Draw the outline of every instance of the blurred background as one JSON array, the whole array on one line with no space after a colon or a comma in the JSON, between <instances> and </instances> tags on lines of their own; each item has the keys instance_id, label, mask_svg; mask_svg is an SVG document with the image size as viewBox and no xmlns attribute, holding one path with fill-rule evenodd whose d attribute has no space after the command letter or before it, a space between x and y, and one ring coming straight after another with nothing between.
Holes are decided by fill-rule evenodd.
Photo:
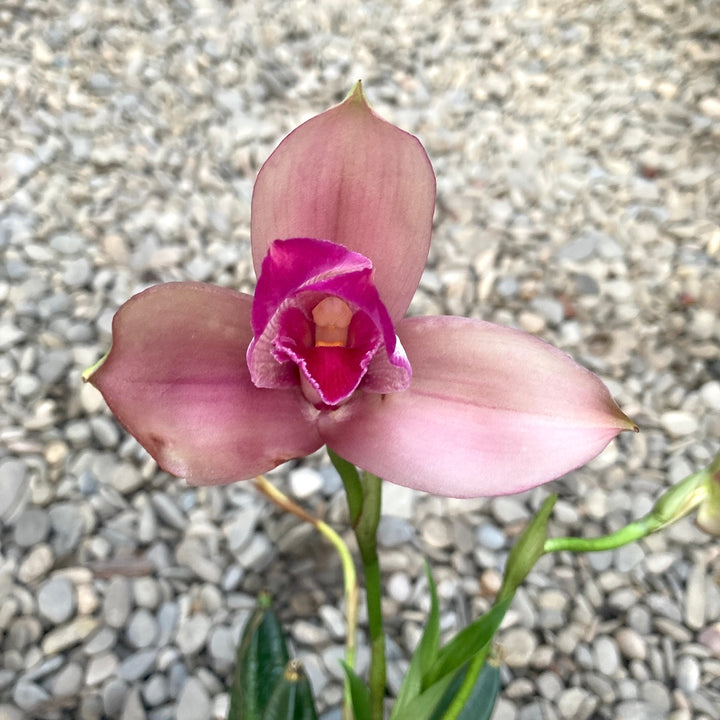
<instances>
[{"instance_id":1,"label":"blurred background","mask_svg":"<svg viewBox=\"0 0 720 720\"><path fill-rule=\"evenodd\" d=\"M720 18L716 0L527 0L252 2L128 0L4 0L0 6L0 719L224 719L235 644L259 588L269 587L314 687L323 720L339 720L343 631L341 572L332 550L307 526L269 506L248 484L198 489L165 475L112 417L95 389L81 384L79 373L108 350L112 315L131 294L160 281L193 279L251 291L254 283L249 245L250 198L255 174L276 144L297 124L341 100L359 77L376 112L422 139L438 176L436 223L430 260L410 312L462 314L523 328L561 347L600 375L643 432L620 438L585 469L522 496L456 502L387 485L380 539L386 592L390 693L397 691L429 604L421 557L429 555L442 598L442 628L450 634L490 606L512 540L549 492L559 492L551 533L589 535L612 531L648 510L662 489L709 462L720 441ZM500 636L504 689L494 720L714 720L720 706L720 562L718 546L686 520L661 535L611 553L544 558L517 595ZM272 472L273 481L313 512L344 530L347 517L339 480L322 453ZM368 660L363 626L360 672Z\"/></svg>"}]
</instances>

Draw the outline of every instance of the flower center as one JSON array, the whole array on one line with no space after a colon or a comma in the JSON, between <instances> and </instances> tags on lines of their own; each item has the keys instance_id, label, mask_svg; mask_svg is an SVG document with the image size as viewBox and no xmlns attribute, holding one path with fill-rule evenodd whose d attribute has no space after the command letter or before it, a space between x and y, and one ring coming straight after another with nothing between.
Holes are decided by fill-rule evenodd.
<instances>
[{"instance_id":1,"label":"flower center","mask_svg":"<svg viewBox=\"0 0 720 720\"><path fill-rule=\"evenodd\" d=\"M312 316L315 326L315 347L346 347L348 339L348 329L353 316L353 312L346 302L335 296L328 296L319 302L312 310Z\"/></svg>"}]
</instances>

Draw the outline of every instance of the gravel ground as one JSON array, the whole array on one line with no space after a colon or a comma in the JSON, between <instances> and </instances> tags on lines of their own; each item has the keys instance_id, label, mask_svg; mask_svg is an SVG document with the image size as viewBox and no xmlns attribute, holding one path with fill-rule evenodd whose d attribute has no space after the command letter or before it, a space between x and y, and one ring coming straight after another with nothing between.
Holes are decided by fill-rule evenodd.
<instances>
[{"instance_id":1,"label":"gravel ground","mask_svg":"<svg viewBox=\"0 0 720 720\"><path fill-rule=\"evenodd\" d=\"M332 550L292 517L281 516L246 485L197 490L163 474L111 417L97 391L80 383L80 373L108 347L111 315L132 293L161 280L194 279L249 290L253 284L249 247L249 200L255 173L276 143L295 125L342 98L358 77L379 113L421 137L435 166L439 188L434 245L412 312L466 314L524 328L562 347L602 376L643 433L622 437L588 467L533 493L493 500L453 501L387 486L381 536L387 595L390 688L396 691L429 607L421 557L430 556L441 595L443 629L450 633L488 606L513 537L549 491L560 493L551 532L589 534L615 529L649 508L661 489L710 460L720 436L720 23L715 0L476 1L284 2L3 0L0 14L0 720L52 718L147 720L224 718L235 642L258 588L269 586L310 675L324 720L339 720L342 630L340 569ZM520 590L499 639L506 662L496 719L716 720L720 703L720 559L717 545L686 520L661 535L611 553L545 557ZM274 480L313 511L343 528L344 510L338 479L321 454L273 473Z\"/></svg>"}]
</instances>

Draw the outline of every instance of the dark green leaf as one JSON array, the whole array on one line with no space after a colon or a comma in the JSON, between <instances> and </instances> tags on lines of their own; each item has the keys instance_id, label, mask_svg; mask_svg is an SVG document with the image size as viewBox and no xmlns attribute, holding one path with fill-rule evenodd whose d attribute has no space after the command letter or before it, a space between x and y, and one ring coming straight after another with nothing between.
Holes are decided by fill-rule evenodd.
<instances>
[{"instance_id":1,"label":"dark green leaf","mask_svg":"<svg viewBox=\"0 0 720 720\"><path fill-rule=\"evenodd\" d=\"M485 662L468 699L456 720L490 720L499 691L499 667L493 663ZM444 714L459 691L467 671L464 667L454 675L450 684L432 714L429 720L442 720Z\"/></svg>"},{"instance_id":2,"label":"dark green leaf","mask_svg":"<svg viewBox=\"0 0 720 720\"><path fill-rule=\"evenodd\" d=\"M425 629L411 660L408 670L404 678L391 716L393 720L411 716L406 713L407 707L412 700L420 695L427 686L424 679L430 669L437 660L440 633L439 622L439 608L436 587L428 566L426 564L426 572L431 601L431 608Z\"/></svg>"},{"instance_id":3,"label":"dark green leaf","mask_svg":"<svg viewBox=\"0 0 720 720\"><path fill-rule=\"evenodd\" d=\"M310 685L301 663L297 660L290 660L277 682L267 704L261 720L317 720L317 714L315 709Z\"/></svg>"},{"instance_id":4,"label":"dark green leaf","mask_svg":"<svg viewBox=\"0 0 720 720\"><path fill-rule=\"evenodd\" d=\"M348 666L343 661L342 663L349 685L353 711L354 720L371 720L371 702L369 689L362 679Z\"/></svg>"},{"instance_id":5,"label":"dark green leaf","mask_svg":"<svg viewBox=\"0 0 720 720\"><path fill-rule=\"evenodd\" d=\"M270 606L270 595L261 594L258 607L246 625L236 656L236 662L230 694L230 707L227 720L260 720L275 685L282 674L289 659L289 655L284 634L276 615Z\"/></svg>"}]
</instances>

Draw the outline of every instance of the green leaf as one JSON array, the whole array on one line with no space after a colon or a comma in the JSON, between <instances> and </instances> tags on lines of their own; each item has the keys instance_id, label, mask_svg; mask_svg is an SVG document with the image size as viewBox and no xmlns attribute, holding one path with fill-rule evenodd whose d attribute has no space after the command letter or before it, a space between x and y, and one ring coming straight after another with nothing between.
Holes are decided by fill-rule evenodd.
<instances>
[{"instance_id":1,"label":"green leaf","mask_svg":"<svg viewBox=\"0 0 720 720\"><path fill-rule=\"evenodd\" d=\"M495 635L513 598L509 598L496 604L490 610L458 633L438 651L436 660L428 671L424 679L424 685L429 686L434 684L444 677L454 674L480 652L488 652Z\"/></svg>"},{"instance_id":2,"label":"green leaf","mask_svg":"<svg viewBox=\"0 0 720 720\"><path fill-rule=\"evenodd\" d=\"M261 720L317 720L317 715L314 705L311 687L303 668L302 663L298 660L289 661L277 682L267 704Z\"/></svg>"},{"instance_id":3,"label":"green leaf","mask_svg":"<svg viewBox=\"0 0 720 720\"><path fill-rule=\"evenodd\" d=\"M371 702L369 689L362 679L343 661L342 665L349 683L354 720L371 720Z\"/></svg>"},{"instance_id":4,"label":"green leaf","mask_svg":"<svg viewBox=\"0 0 720 720\"><path fill-rule=\"evenodd\" d=\"M282 674L289 660L289 655L283 631L277 617L271 607L271 597L266 593L259 595L259 604L246 626L236 656L236 662L230 694L230 707L227 720L260 720L274 688Z\"/></svg>"},{"instance_id":5,"label":"green leaf","mask_svg":"<svg viewBox=\"0 0 720 720\"><path fill-rule=\"evenodd\" d=\"M391 715L391 720L429 720L438 704L444 695L453 678L453 675L448 675L408 701L402 714L396 714L397 703Z\"/></svg>"},{"instance_id":6,"label":"green leaf","mask_svg":"<svg viewBox=\"0 0 720 720\"><path fill-rule=\"evenodd\" d=\"M490 720L500 688L500 668L494 663L485 662L468 699L456 720ZM463 682L467 669L463 668L454 675L443 696L435 708L429 720L441 720L458 692Z\"/></svg>"},{"instance_id":7,"label":"green leaf","mask_svg":"<svg viewBox=\"0 0 720 720\"><path fill-rule=\"evenodd\" d=\"M419 696L427 687L424 681L425 676L436 661L438 653L440 632L439 623L439 608L436 587L429 568L426 563L426 572L431 601L431 607L426 627L411 660L408 670L404 678L390 720L398 720L405 717L411 717L406 711L410 701Z\"/></svg>"},{"instance_id":8,"label":"green leaf","mask_svg":"<svg viewBox=\"0 0 720 720\"><path fill-rule=\"evenodd\" d=\"M358 470L353 464L343 459L327 446L327 452L331 461L341 478L346 492L350 517L351 525L355 527L361 515L363 506L363 491Z\"/></svg>"},{"instance_id":9,"label":"green leaf","mask_svg":"<svg viewBox=\"0 0 720 720\"><path fill-rule=\"evenodd\" d=\"M508 598L512 599L517 588L524 580L537 561L544 553L544 548L547 537L547 526L550 514L557 499L557 495L553 494L546 499L541 507L522 533L510 552L507 561L502 585L496 600L496 604Z\"/></svg>"}]
</instances>

